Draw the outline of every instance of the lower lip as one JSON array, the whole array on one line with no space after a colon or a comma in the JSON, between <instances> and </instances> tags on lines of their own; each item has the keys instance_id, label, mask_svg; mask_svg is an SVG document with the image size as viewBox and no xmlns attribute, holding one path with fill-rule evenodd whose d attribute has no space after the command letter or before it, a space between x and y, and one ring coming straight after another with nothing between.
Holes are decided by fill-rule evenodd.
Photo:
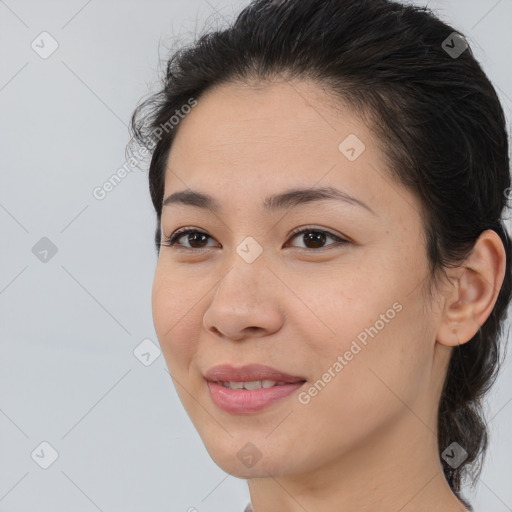
<instances>
[{"instance_id":1,"label":"lower lip","mask_svg":"<svg viewBox=\"0 0 512 512\"><path fill-rule=\"evenodd\" d=\"M207 381L211 397L214 403L221 409L229 413L245 413L258 412L278 400L288 396L303 385L303 382L274 386L270 388L261 388L253 390L227 388L221 384L215 382Z\"/></svg>"}]
</instances>

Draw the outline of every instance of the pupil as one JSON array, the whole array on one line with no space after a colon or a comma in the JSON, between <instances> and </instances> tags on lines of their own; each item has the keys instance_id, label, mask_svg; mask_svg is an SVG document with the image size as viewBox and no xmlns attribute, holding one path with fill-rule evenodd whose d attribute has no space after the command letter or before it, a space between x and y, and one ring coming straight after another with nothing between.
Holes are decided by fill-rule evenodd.
<instances>
[{"instance_id":1,"label":"pupil","mask_svg":"<svg viewBox=\"0 0 512 512\"><path fill-rule=\"evenodd\" d=\"M313 243L315 248L316 247L321 247L325 241L325 234L320 232L311 232L305 235L308 241ZM312 233L316 233L316 235L314 234Z\"/></svg>"},{"instance_id":2,"label":"pupil","mask_svg":"<svg viewBox=\"0 0 512 512\"><path fill-rule=\"evenodd\" d=\"M194 242L192 239L194 238L201 237L206 238L206 235L201 233L193 233L195 234L190 234L188 235L189 243L190 243L192 247ZM194 241L197 242L197 240Z\"/></svg>"}]
</instances>

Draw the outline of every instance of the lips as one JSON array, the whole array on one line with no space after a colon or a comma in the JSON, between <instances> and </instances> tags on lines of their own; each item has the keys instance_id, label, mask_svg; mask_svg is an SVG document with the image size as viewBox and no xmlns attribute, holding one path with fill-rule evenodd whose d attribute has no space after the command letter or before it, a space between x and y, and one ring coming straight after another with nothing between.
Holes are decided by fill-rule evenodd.
<instances>
[{"instance_id":1,"label":"lips","mask_svg":"<svg viewBox=\"0 0 512 512\"><path fill-rule=\"evenodd\" d=\"M265 365L253 364L243 366L238 368L226 364L213 367L206 372L205 377L211 399L216 406L225 412L232 414L246 414L257 413L277 402L281 402L302 387L306 381L303 377L288 374Z\"/></svg>"},{"instance_id":2,"label":"lips","mask_svg":"<svg viewBox=\"0 0 512 512\"><path fill-rule=\"evenodd\" d=\"M237 368L227 364L214 366L205 373L206 380L213 382L242 382L261 381L266 380L289 384L305 382L305 378L284 373L269 366L257 364L250 364Z\"/></svg>"}]
</instances>

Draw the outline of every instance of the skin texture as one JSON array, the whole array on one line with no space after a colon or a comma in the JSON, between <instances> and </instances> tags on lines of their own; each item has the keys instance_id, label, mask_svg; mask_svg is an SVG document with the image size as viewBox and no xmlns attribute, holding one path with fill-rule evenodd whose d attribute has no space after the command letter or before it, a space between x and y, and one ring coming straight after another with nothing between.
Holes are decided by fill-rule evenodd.
<instances>
[{"instance_id":1,"label":"skin texture","mask_svg":"<svg viewBox=\"0 0 512 512\"><path fill-rule=\"evenodd\" d=\"M465 265L449 271L448 278L429 296L428 267L419 201L406 189L386 175L383 156L370 129L351 109L331 102L316 83L277 81L261 85L225 84L207 92L180 125L169 156L164 197L188 188L215 196L222 208L217 212L176 204L163 207L161 225L165 237L186 226L210 235L206 240L181 237L180 246L161 248L154 279L152 300L154 324L166 362L181 400L213 460L226 472L248 480L254 512L329 511L429 512L436 509L451 512L465 510L444 479L436 437L437 409L452 346L469 341L491 312L504 275L505 250L495 232L484 231ZM298 391L255 414L229 414L217 408L210 397L203 373L216 364L262 363L307 380L307 390L348 350L359 335L383 316L389 319L347 364L306 404L299 402ZM316 188L330 185L355 197L373 210L339 201L315 202L271 213L263 210L264 197L297 187ZM312 244L301 234L290 237L292 230L309 225L349 241L342 245L327 236L323 244ZM366 149L352 162L337 148L349 134L356 134ZM264 249L252 263L247 263L235 249L249 235ZM262 457L251 467L245 466L236 454L249 442ZM385 313L398 303L401 309L390 319Z\"/></svg>"}]
</instances>

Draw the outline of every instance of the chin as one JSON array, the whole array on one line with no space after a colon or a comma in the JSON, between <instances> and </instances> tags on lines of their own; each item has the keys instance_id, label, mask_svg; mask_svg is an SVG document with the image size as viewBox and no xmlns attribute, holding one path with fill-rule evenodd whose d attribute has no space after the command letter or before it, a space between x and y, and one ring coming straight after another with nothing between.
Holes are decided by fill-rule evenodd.
<instances>
[{"instance_id":1,"label":"chin","mask_svg":"<svg viewBox=\"0 0 512 512\"><path fill-rule=\"evenodd\" d=\"M297 466L300 461L294 460L285 454L286 450L283 445L272 446L263 438L259 441L253 443L245 438L239 441L235 437L230 439L225 443L219 444L218 439L212 443L208 442L204 443L206 449L211 458L217 466L227 473L235 477L243 479L266 477L270 476L279 477L297 471Z\"/></svg>"}]
</instances>

